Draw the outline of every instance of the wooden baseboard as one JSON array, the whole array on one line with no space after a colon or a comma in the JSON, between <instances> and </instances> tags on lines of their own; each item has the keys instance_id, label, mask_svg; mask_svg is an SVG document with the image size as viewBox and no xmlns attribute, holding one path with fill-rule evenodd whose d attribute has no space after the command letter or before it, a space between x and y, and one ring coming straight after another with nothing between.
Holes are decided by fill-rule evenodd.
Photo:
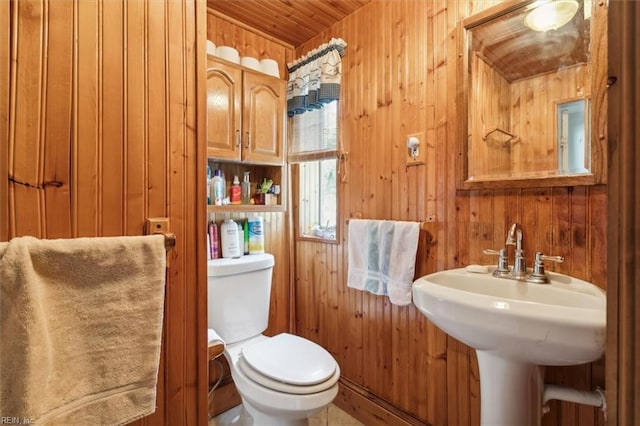
<instances>
[{"instance_id":1,"label":"wooden baseboard","mask_svg":"<svg viewBox=\"0 0 640 426\"><path fill-rule=\"evenodd\" d=\"M334 404L353 417L368 426L425 426L425 423L414 417L397 409L390 404L372 394L362 387L344 378L341 378L339 391L334 401Z\"/></svg>"}]
</instances>

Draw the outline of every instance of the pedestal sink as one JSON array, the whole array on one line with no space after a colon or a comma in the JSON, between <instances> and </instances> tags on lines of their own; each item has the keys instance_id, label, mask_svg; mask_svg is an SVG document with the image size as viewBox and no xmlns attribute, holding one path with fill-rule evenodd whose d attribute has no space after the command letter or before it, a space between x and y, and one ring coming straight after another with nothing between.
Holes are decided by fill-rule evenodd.
<instances>
[{"instance_id":1,"label":"pedestal sink","mask_svg":"<svg viewBox=\"0 0 640 426\"><path fill-rule=\"evenodd\" d=\"M547 272L550 284L536 284L491 276L492 268L476 266L437 272L418 279L413 283L413 300L418 309L437 326L448 334L476 350L480 373L481 399L481 423L486 426L541 425L543 379L543 365L561 366L587 363L597 360L604 353L606 320L606 296L604 291L593 284L562 274Z\"/></svg>"}]
</instances>

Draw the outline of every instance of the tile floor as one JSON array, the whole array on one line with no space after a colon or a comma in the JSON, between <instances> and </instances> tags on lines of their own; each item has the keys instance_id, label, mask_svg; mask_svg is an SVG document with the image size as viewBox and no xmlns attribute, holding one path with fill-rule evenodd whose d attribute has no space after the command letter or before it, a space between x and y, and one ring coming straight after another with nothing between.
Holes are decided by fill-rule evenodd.
<instances>
[{"instance_id":1,"label":"tile floor","mask_svg":"<svg viewBox=\"0 0 640 426\"><path fill-rule=\"evenodd\" d=\"M313 416L309 420L309 426L364 426L364 424L360 422L333 404L330 404L329 406ZM240 414L240 406L237 406L217 416L213 419L209 421L209 426L227 426L231 425L233 421Z\"/></svg>"}]
</instances>

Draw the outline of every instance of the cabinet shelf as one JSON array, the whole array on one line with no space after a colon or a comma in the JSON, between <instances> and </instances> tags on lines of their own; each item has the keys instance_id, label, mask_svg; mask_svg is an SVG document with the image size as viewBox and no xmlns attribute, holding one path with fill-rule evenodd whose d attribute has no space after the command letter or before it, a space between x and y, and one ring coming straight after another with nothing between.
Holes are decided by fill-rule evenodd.
<instances>
[{"instance_id":1,"label":"cabinet shelf","mask_svg":"<svg viewBox=\"0 0 640 426\"><path fill-rule=\"evenodd\" d=\"M210 213L233 212L281 212L285 211L284 206L280 205L241 205L225 205L221 206L213 205L208 205L206 210Z\"/></svg>"}]
</instances>

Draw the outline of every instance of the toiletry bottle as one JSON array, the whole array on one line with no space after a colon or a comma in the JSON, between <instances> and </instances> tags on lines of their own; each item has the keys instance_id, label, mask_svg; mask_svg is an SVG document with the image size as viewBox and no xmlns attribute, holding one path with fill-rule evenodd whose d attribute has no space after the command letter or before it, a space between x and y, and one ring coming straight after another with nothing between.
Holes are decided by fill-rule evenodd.
<instances>
[{"instance_id":1,"label":"toiletry bottle","mask_svg":"<svg viewBox=\"0 0 640 426\"><path fill-rule=\"evenodd\" d=\"M209 164L207 164L207 205L211 205L212 203L211 195L212 191L211 187L212 183L212 179L211 168Z\"/></svg>"},{"instance_id":2,"label":"toiletry bottle","mask_svg":"<svg viewBox=\"0 0 640 426\"><path fill-rule=\"evenodd\" d=\"M259 216L249 217L248 223L249 231L249 254L257 254L264 253L264 222L263 217Z\"/></svg>"},{"instance_id":3,"label":"toiletry bottle","mask_svg":"<svg viewBox=\"0 0 640 426\"><path fill-rule=\"evenodd\" d=\"M244 230L244 252L245 256L250 254L249 249L249 221L248 219L245 223Z\"/></svg>"},{"instance_id":4,"label":"toiletry bottle","mask_svg":"<svg viewBox=\"0 0 640 426\"><path fill-rule=\"evenodd\" d=\"M231 204L241 204L241 189L239 180L237 175L235 175L234 178L233 183L231 187L230 194L230 198Z\"/></svg>"},{"instance_id":5,"label":"toiletry bottle","mask_svg":"<svg viewBox=\"0 0 640 426\"><path fill-rule=\"evenodd\" d=\"M242 184L241 191L242 204L251 204L252 197L251 190L251 184L249 180L249 171L245 171Z\"/></svg>"},{"instance_id":6,"label":"toiletry bottle","mask_svg":"<svg viewBox=\"0 0 640 426\"><path fill-rule=\"evenodd\" d=\"M244 254L244 233L242 225L239 220L237 223L238 233L238 238L239 256L243 256ZM245 227L247 226L245 222Z\"/></svg>"},{"instance_id":7,"label":"toiletry bottle","mask_svg":"<svg viewBox=\"0 0 640 426\"><path fill-rule=\"evenodd\" d=\"M223 204L223 200L225 196L224 187L224 182L222 177L222 173L220 169L216 169L212 181L214 197L214 204L219 206Z\"/></svg>"},{"instance_id":8,"label":"toiletry bottle","mask_svg":"<svg viewBox=\"0 0 640 426\"><path fill-rule=\"evenodd\" d=\"M222 200L223 198L222 204L224 205L229 204L229 200L227 194L227 185L226 178L224 173L225 172L221 170L222 186Z\"/></svg>"},{"instance_id":9,"label":"toiletry bottle","mask_svg":"<svg viewBox=\"0 0 640 426\"><path fill-rule=\"evenodd\" d=\"M216 222L211 221L209 224L209 235L210 257L211 259L215 259L219 258L218 230Z\"/></svg>"},{"instance_id":10,"label":"toiletry bottle","mask_svg":"<svg viewBox=\"0 0 640 426\"><path fill-rule=\"evenodd\" d=\"M237 224L231 219L226 219L221 227L221 234L222 258L236 258L240 256L240 251L238 243L238 231Z\"/></svg>"}]
</instances>

